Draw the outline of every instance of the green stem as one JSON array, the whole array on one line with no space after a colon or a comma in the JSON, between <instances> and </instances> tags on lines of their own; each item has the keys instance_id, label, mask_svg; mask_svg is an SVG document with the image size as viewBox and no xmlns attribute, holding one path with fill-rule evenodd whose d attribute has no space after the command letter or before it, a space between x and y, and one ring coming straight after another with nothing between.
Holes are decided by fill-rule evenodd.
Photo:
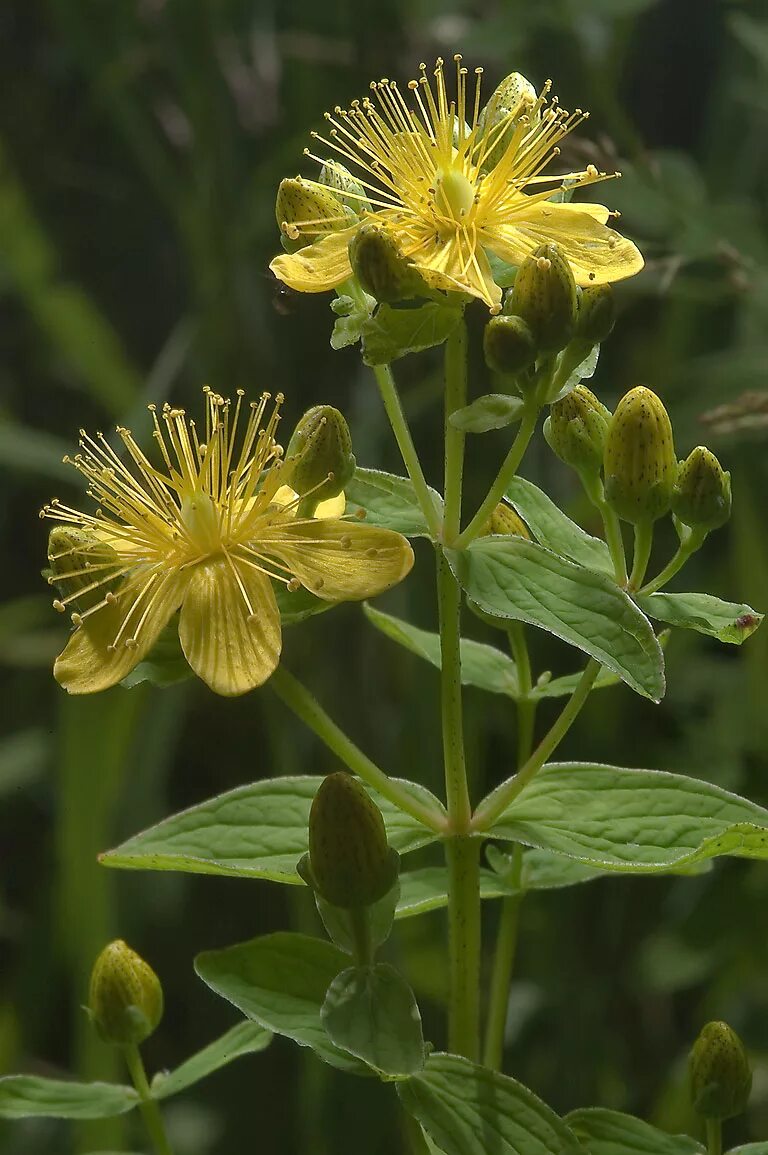
<instances>
[{"instance_id":1,"label":"green stem","mask_svg":"<svg viewBox=\"0 0 768 1155\"><path fill-rule=\"evenodd\" d=\"M523 896L523 892L503 898L501 907L490 989L483 1064L492 1070L501 1069L509 996L509 989L516 951L519 923L519 910ZM516 843L513 853L522 855L520 846Z\"/></svg>"},{"instance_id":2,"label":"green stem","mask_svg":"<svg viewBox=\"0 0 768 1155\"><path fill-rule=\"evenodd\" d=\"M707 1149L708 1155L722 1155L722 1122L718 1119L706 1119L706 1129Z\"/></svg>"},{"instance_id":3,"label":"green stem","mask_svg":"<svg viewBox=\"0 0 768 1155\"><path fill-rule=\"evenodd\" d=\"M525 764L515 776L500 785L480 803L473 818L472 827L477 831L487 831L507 807L535 776L566 734L582 707L601 668L601 663L592 657L587 664L575 689L558 717Z\"/></svg>"},{"instance_id":4,"label":"green stem","mask_svg":"<svg viewBox=\"0 0 768 1155\"><path fill-rule=\"evenodd\" d=\"M614 568L615 578L618 585L625 587L628 581L624 543L619 519L617 515L604 500L596 503L603 522L605 537L610 553Z\"/></svg>"},{"instance_id":5,"label":"green stem","mask_svg":"<svg viewBox=\"0 0 768 1155\"><path fill-rule=\"evenodd\" d=\"M277 695L328 747L353 772L401 810L409 814L431 830L439 833L445 830L445 818L442 812L419 801L402 782L391 778L360 750L352 741L329 717L308 689L282 666L278 666L268 684Z\"/></svg>"},{"instance_id":6,"label":"green stem","mask_svg":"<svg viewBox=\"0 0 768 1155\"><path fill-rule=\"evenodd\" d=\"M511 622L507 632L513 657L516 665L519 691L517 706L518 731L517 736L517 767L522 767L530 755L532 749L537 701L530 698L533 683L530 660L524 626L519 622Z\"/></svg>"},{"instance_id":7,"label":"green stem","mask_svg":"<svg viewBox=\"0 0 768 1155\"><path fill-rule=\"evenodd\" d=\"M676 573L681 569L696 550L700 548L707 535L705 531L691 531L681 543L670 561L659 573L656 577L647 583L638 591L642 594L652 594L667 584Z\"/></svg>"},{"instance_id":8,"label":"green stem","mask_svg":"<svg viewBox=\"0 0 768 1155\"><path fill-rule=\"evenodd\" d=\"M444 770L449 832L453 835L465 835L469 830L472 813L467 781L463 733L460 646L460 617L461 591L442 552L437 553L438 600L441 650L441 706Z\"/></svg>"},{"instance_id":9,"label":"green stem","mask_svg":"<svg viewBox=\"0 0 768 1155\"><path fill-rule=\"evenodd\" d=\"M465 434L450 423L452 414L466 405L467 387L467 334L466 325L463 319L448 336L445 348L445 396L444 400L445 418L444 436L445 440L445 501L443 539L449 545L458 535L460 530Z\"/></svg>"},{"instance_id":10,"label":"green stem","mask_svg":"<svg viewBox=\"0 0 768 1155\"><path fill-rule=\"evenodd\" d=\"M646 520L635 524L634 529L634 547L632 571L629 578L628 589L637 590L642 583L649 562L653 539L653 522Z\"/></svg>"},{"instance_id":11,"label":"green stem","mask_svg":"<svg viewBox=\"0 0 768 1155\"><path fill-rule=\"evenodd\" d=\"M406 470L414 488L415 494L432 536L436 540L441 536L440 518L432 498L408 425L390 366L385 364L372 367L374 372L385 409L402 457Z\"/></svg>"},{"instance_id":12,"label":"green stem","mask_svg":"<svg viewBox=\"0 0 768 1155\"><path fill-rule=\"evenodd\" d=\"M172 1149L166 1135L161 1113L158 1103L152 1096L141 1055L137 1046L131 1045L123 1048L126 1061L131 1078L140 1098L140 1108L147 1132L157 1155L173 1155Z\"/></svg>"},{"instance_id":13,"label":"green stem","mask_svg":"<svg viewBox=\"0 0 768 1155\"><path fill-rule=\"evenodd\" d=\"M536 426L539 410L533 403L529 403L523 415L519 430L490 490L475 515L463 531L453 540L446 538L447 543L456 549L465 548L482 530L496 506L500 502L517 471L525 453Z\"/></svg>"},{"instance_id":14,"label":"green stem","mask_svg":"<svg viewBox=\"0 0 768 1155\"><path fill-rule=\"evenodd\" d=\"M349 924L354 946L354 962L356 967L365 967L371 964L373 960L373 950L371 934L369 911L367 907L356 907L348 909Z\"/></svg>"},{"instance_id":15,"label":"green stem","mask_svg":"<svg viewBox=\"0 0 768 1155\"><path fill-rule=\"evenodd\" d=\"M446 840L445 849L448 872L449 906L449 940L451 995L449 1031L449 1047L452 1053L461 1055L473 1061L479 1061L479 999L481 935L479 889L479 869L480 841L474 838L454 835Z\"/></svg>"}]
</instances>

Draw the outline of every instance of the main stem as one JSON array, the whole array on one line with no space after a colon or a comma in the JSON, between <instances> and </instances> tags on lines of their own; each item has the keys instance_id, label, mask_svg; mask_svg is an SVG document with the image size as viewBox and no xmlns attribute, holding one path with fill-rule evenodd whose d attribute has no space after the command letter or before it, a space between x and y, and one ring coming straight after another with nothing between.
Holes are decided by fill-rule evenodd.
<instances>
[{"instance_id":1,"label":"main stem","mask_svg":"<svg viewBox=\"0 0 768 1155\"><path fill-rule=\"evenodd\" d=\"M433 831L442 832L445 825L444 815L436 808L430 808L416 798L402 783L392 779L361 751L327 714L307 688L280 664L272 675L269 684L277 695L326 745L354 773L400 809L409 814Z\"/></svg>"},{"instance_id":2,"label":"main stem","mask_svg":"<svg viewBox=\"0 0 768 1155\"><path fill-rule=\"evenodd\" d=\"M161 1113L158 1103L152 1096L142 1058L138 1046L130 1045L123 1048L126 1061L130 1075L140 1099L140 1108L146 1129L157 1155L174 1155L166 1135Z\"/></svg>"},{"instance_id":3,"label":"main stem","mask_svg":"<svg viewBox=\"0 0 768 1155\"><path fill-rule=\"evenodd\" d=\"M463 733L460 644L461 591L442 551L437 549L437 580L441 653L441 715L448 828L445 849L448 872L448 907L450 968L449 1049L472 1060L479 1059L479 998L481 937L479 879L479 843L469 836L472 813L467 781ZM466 403L466 328L462 321L448 338L445 353L445 504L443 542L452 542L458 535L460 526L464 445L464 434L450 424L450 415Z\"/></svg>"},{"instance_id":4,"label":"main stem","mask_svg":"<svg viewBox=\"0 0 768 1155\"><path fill-rule=\"evenodd\" d=\"M707 1149L708 1155L722 1155L722 1122L718 1119L706 1119L706 1129Z\"/></svg>"},{"instance_id":5,"label":"main stem","mask_svg":"<svg viewBox=\"0 0 768 1155\"><path fill-rule=\"evenodd\" d=\"M440 535L440 519L431 495L411 434L402 406L390 366L384 363L373 367L382 400L408 475L413 485L416 496L432 536L436 540Z\"/></svg>"}]
</instances>

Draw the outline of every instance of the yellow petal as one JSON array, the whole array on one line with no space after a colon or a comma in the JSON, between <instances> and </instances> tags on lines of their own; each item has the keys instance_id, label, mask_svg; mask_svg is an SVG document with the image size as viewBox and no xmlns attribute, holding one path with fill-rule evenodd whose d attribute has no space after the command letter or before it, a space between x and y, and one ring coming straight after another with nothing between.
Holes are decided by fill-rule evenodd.
<instances>
[{"instance_id":1,"label":"yellow petal","mask_svg":"<svg viewBox=\"0 0 768 1155\"><path fill-rule=\"evenodd\" d=\"M414 266L427 284L432 288L466 293L482 300L492 309L500 306L502 293L494 281L487 257L479 245L473 245L467 238L459 234L449 242L442 245L430 256L421 258L414 257Z\"/></svg>"},{"instance_id":2,"label":"yellow petal","mask_svg":"<svg viewBox=\"0 0 768 1155\"><path fill-rule=\"evenodd\" d=\"M195 673L217 693L228 696L241 694L265 682L278 664L281 647L280 618L271 584L267 577L244 562L219 556L196 566L190 576L180 615L179 634L184 654Z\"/></svg>"},{"instance_id":3,"label":"yellow petal","mask_svg":"<svg viewBox=\"0 0 768 1155\"><path fill-rule=\"evenodd\" d=\"M316 507L313 515L315 519L339 518L344 514L346 506L346 500L343 492L336 496L319 502ZM274 503L285 507L292 504L297 505L300 499L298 494L288 485L283 485L277 491L272 499Z\"/></svg>"},{"instance_id":4,"label":"yellow petal","mask_svg":"<svg viewBox=\"0 0 768 1155\"><path fill-rule=\"evenodd\" d=\"M558 244L571 265L577 285L588 285L619 281L640 272L644 264L642 255L632 242L604 224L589 211L583 211L583 206L544 201L527 206L507 224L483 230L484 241L490 249L503 259L518 265L540 244L550 242Z\"/></svg>"},{"instance_id":5,"label":"yellow petal","mask_svg":"<svg viewBox=\"0 0 768 1155\"><path fill-rule=\"evenodd\" d=\"M352 275L348 252L348 245L358 226L357 224L348 228L328 234L304 248L292 254L281 254L270 263L270 270L291 289L302 292L323 292L337 287Z\"/></svg>"},{"instance_id":6,"label":"yellow petal","mask_svg":"<svg viewBox=\"0 0 768 1155\"><path fill-rule=\"evenodd\" d=\"M54 664L54 677L71 694L83 694L101 691L117 684L148 654L163 628L181 603L185 578L176 572L155 581L148 580L141 586L133 582L113 604L105 606L83 620ZM126 616L130 612L127 628L122 630L114 650L110 650ZM132 640L132 634L136 634L136 645L125 645Z\"/></svg>"},{"instance_id":7,"label":"yellow petal","mask_svg":"<svg viewBox=\"0 0 768 1155\"><path fill-rule=\"evenodd\" d=\"M413 552L406 538L392 531L336 520L274 524L261 538L259 544L263 551L279 558L307 589L326 600L358 600L374 596L391 587L407 575L413 564Z\"/></svg>"}]
</instances>

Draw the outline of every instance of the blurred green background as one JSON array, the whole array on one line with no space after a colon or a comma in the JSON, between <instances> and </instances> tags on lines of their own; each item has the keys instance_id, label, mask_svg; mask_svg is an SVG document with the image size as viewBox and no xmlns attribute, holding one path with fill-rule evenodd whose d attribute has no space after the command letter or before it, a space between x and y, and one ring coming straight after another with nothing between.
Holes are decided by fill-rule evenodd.
<instances>
[{"instance_id":1,"label":"blurred green background","mask_svg":"<svg viewBox=\"0 0 768 1155\"><path fill-rule=\"evenodd\" d=\"M81 426L146 430L146 400L197 403L200 386L285 389L287 422L320 400L347 412L361 464L400 468L372 378L353 351L331 352L329 298L281 293L266 268L279 245L272 207L279 178L305 171L302 149L325 109L364 92L372 76L411 77L420 60L460 50L494 82L519 69L539 85L551 75L563 103L593 113L562 158L568 168L594 162L625 174L604 192L646 254L647 270L619 290L620 318L594 379L607 404L638 382L655 387L672 412L680 454L706 439L733 474L735 513L676 584L768 606L768 542L765 531L768 323L767 225L768 19L762 6L712 0L335 0L4 0L0 10L0 447L3 564L0 570L0 1074L12 1070L106 1078L123 1077L81 1012L92 958L109 938L120 934L149 959L167 986L167 1018L146 1052L150 1067L171 1066L235 1021L191 971L194 953L282 926L314 927L307 894L233 879L112 873L98 866L95 853L176 809L256 777L332 769L333 761L266 688L239 700L220 700L192 681L165 691L116 690L93 699L68 700L51 679L51 663L66 635L41 578L47 529L35 514L51 495L78 497L77 476L60 463ZM693 879L608 879L528 901L510 1012L505 1067L561 1111L594 1103L643 1114L669 1130L693 1127L684 1090L684 1055L704 1020L723 1017L741 1032L757 1063L751 1113L727 1129L731 1144L768 1135L768 866L728 860ZM567 739L564 754L689 772L768 803L768 632L764 628L740 653L695 635L675 636L668 649L669 695L658 708L617 687L595 695ZM180 1155L237 1152L383 1155L401 1149L398 1116L386 1087L351 1081L281 1041L263 1055L240 1061L167 1110ZM365 627L359 606L344 606L285 633L285 662L383 766L440 788L436 674ZM3 1155L147 1149L132 1119L71 1127L46 1122L0 1125ZM447 976L440 914L402 925L392 951L421 996L429 1035L439 1043ZM476 789L510 771L514 736L509 704L467 692L467 735ZM406 406L431 479L438 480L440 361L426 354L398 366ZM420 546L416 573L380 604L428 628L436 625L429 550ZM590 517L570 477L539 440L523 470L588 523ZM470 498L480 496L506 435L475 438ZM568 673L579 659L539 634L531 639L537 668ZM471 309L474 393L489 388L477 351L484 309ZM479 622L466 621L467 634L489 639Z\"/></svg>"}]
</instances>

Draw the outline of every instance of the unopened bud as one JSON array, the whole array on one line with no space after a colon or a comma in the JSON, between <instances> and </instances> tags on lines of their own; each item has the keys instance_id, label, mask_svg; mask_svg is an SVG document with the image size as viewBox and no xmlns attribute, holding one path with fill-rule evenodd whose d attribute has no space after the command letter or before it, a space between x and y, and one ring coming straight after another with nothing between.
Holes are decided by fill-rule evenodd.
<instances>
[{"instance_id":1,"label":"unopened bud","mask_svg":"<svg viewBox=\"0 0 768 1155\"><path fill-rule=\"evenodd\" d=\"M300 866L300 873L309 880L321 897L334 906L347 909L372 905L384 897L394 884L398 876L399 856L388 845L386 831L381 813L364 788L350 774L339 772L327 776L320 785L312 804L309 820L309 855Z\"/></svg>"},{"instance_id":2,"label":"unopened bud","mask_svg":"<svg viewBox=\"0 0 768 1155\"><path fill-rule=\"evenodd\" d=\"M739 1037L725 1022L713 1021L704 1026L689 1055L689 1071L691 1095L694 1109L703 1118L724 1120L740 1114L746 1109L752 1085L752 1074L744 1047Z\"/></svg>"},{"instance_id":3,"label":"unopened bud","mask_svg":"<svg viewBox=\"0 0 768 1155\"><path fill-rule=\"evenodd\" d=\"M345 206L357 215L372 208L363 186L344 165L337 161L326 161L322 166L319 178L320 184L331 189L341 202Z\"/></svg>"},{"instance_id":4,"label":"unopened bud","mask_svg":"<svg viewBox=\"0 0 768 1155\"><path fill-rule=\"evenodd\" d=\"M484 328L483 346L486 363L492 370L506 376L514 375L523 371L535 362L537 351L536 343L527 322L520 316L501 314L491 318Z\"/></svg>"},{"instance_id":5,"label":"unopened bud","mask_svg":"<svg viewBox=\"0 0 768 1155\"><path fill-rule=\"evenodd\" d=\"M544 424L544 436L553 452L566 464L579 471L595 475L599 474L602 465L605 442L611 417L610 412L587 387L580 385L551 406L550 413Z\"/></svg>"},{"instance_id":6,"label":"unopened bud","mask_svg":"<svg viewBox=\"0 0 768 1155\"><path fill-rule=\"evenodd\" d=\"M372 221L362 225L356 232L349 245L349 259L358 281L364 290L380 302L392 303L430 293L428 288L409 260L403 255L397 242L390 232Z\"/></svg>"},{"instance_id":7,"label":"unopened bud","mask_svg":"<svg viewBox=\"0 0 768 1155\"><path fill-rule=\"evenodd\" d=\"M50 583L56 587L62 600L78 612L83 613L92 606L102 601L107 591L116 591L121 582L120 573L120 563L116 551L92 531L65 526L55 526L50 532L48 544L48 558L51 570L46 572ZM110 579L110 565L115 565L115 577Z\"/></svg>"},{"instance_id":8,"label":"unopened bud","mask_svg":"<svg viewBox=\"0 0 768 1155\"><path fill-rule=\"evenodd\" d=\"M293 249L300 248L312 242L320 234L340 230L353 223L354 215L333 191L319 183L302 178L281 180L278 190L275 209L278 226Z\"/></svg>"},{"instance_id":9,"label":"unopened bud","mask_svg":"<svg viewBox=\"0 0 768 1155\"><path fill-rule=\"evenodd\" d=\"M503 156L521 122L526 123L524 118L530 118L536 102L536 92L534 87L522 74L515 72L510 74L497 86L479 117L479 136L483 150L482 169L489 170L496 166Z\"/></svg>"},{"instance_id":10,"label":"unopened bud","mask_svg":"<svg viewBox=\"0 0 768 1155\"><path fill-rule=\"evenodd\" d=\"M337 496L352 478L356 463L352 450L351 437L346 420L338 410L328 405L317 405L306 411L294 430L286 451L287 463L295 458L290 477L291 488L302 497L310 494L318 502Z\"/></svg>"},{"instance_id":11,"label":"unopened bud","mask_svg":"<svg viewBox=\"0 0 768 1155\"><path fill-rule=\"evenodd\" d=\"M578 305L575 328L575 337L593 344L602 343L610 334L614 327L616 319L615 299L613 289L610 283L584 287L578 295Z\"/></svg>"},{"instance_id":12,"label":"unopened bud","mask_svg":"<svg viewBox=\"0 0 768 1155\"><path fill-rule=\"evenodd\" d=\"M505 502L500 502L495 508L484 528L481 535L512 535L530 539L530 534L526 525L511 505Z\"/></svg>"},{"instance_id":13,"label":"unopened bud","mask_svg":"<svg viewBox=\"0 0 768 1155\"><path fill-rule=\"evenodd\" d=\"M666 409L657 395L642 385L633 389L622 398L609 424L604 451L605 498L621 519L635 524L660 518L669 511L678 469L674 448L672 427Z\"/></svg>"},{"instance_id":14,"label":"unopened bud","mask_svg":"<svg viewBox=\"0 0 768 1155\"><path fill-rule=\"evenodd\" d=\"M710 531L721 527L731 515L731 488L730 473L723 470L716 456L707 447L697 446L680 465L672 501L672 512L688 527Z\"/></svg>"},{"instance_id":15,"label":"unopened bud","mask_svg":"<svg viewBox=\"0 0 768 1155\"><path fill-rule=\"evenodd\" d=\"M517 272L510 296L511 310L527 322L539 349L548 352L558 352L573 338L577 309L577 297L575 280L570 265L556 244L548 243L539 246L532 255L525 259Z\"/></svg>"},{"instance_id":16,"label":"unopened bud","mask_svg":"<svg viewBox=\"0 0 768 1155\"><path fill-rule=\"evenodd\" d=\"M145 961L122 940L115 940L102 951L94 964L90 982L89 1011L100 1036L108 1043L124 1046L140 1044L153 1033L162 1018L163 1008L163 991L158 977Z\"/></svg>"}]
</instances>

